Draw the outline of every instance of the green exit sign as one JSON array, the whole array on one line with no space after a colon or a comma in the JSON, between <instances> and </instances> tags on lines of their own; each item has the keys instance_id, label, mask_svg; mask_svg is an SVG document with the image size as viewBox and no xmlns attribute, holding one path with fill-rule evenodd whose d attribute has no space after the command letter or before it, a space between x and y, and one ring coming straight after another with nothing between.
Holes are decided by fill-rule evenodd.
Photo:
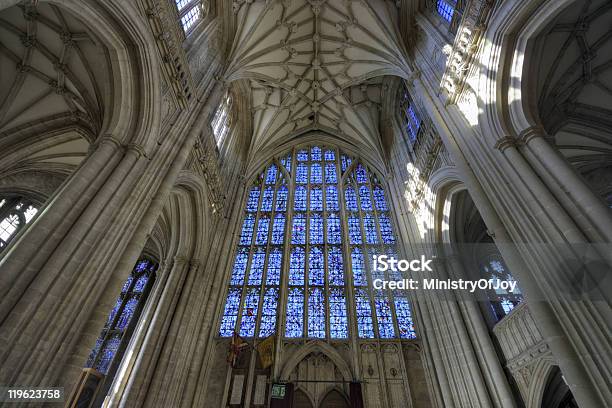
<instances>
[{"instance_id":1,"label":"green exit sign","mask_svg":"<svg viewBox=\"0 0 612 408\"><path fill-rule=\"evenodd\" d=\"M271 394L271 398L276 399L284 399L286 392L286 385L284 384L273 384L272 387Z\"/></svg>"}]
</instances>

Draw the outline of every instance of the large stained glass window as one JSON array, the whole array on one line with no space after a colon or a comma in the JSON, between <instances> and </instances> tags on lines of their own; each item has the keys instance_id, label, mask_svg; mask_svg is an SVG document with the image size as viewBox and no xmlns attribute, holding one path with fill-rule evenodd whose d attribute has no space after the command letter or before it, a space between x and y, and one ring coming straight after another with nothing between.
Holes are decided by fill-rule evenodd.
<instances>
[{"instance_id":1,"label":"large stained glass window","mask_svg":"<svg viewBox=\"0 0 612 408\"><path fill-rule=\"evenodd\" d=\"M141 312L155 277L157 264L147 258L143 258L138 261L130 275L124 284L112 310L108 316L103 329L94 346L86 363L86 367L93 368L105 375L113 375L116 368L129 341L134 326Z\"/></svg>"},{"instance_id":2,"label":"large stained glass window","mask_svg":"<svg viewBox=\"0 0 612 408\"><path fill-rule=\"evenodd\" d=\"M374 290L372 286L371 256L378 253L396 253L396 241L390 208L383 186L373 172L358 160L332 147L320 146L300 146L274 160L257 177L245 193L245 210L237 236L237 245L219 331L220 337L231 337L235 332L243 337L266 337L274 334L289 338L348 339L351 333L361 338L394 338L411 339L415 337L409 300L406 294Z\"/></svg>"},{"instance_id":3,"label":"large stained glass window","mask_svg":"<svg viewBox=\"0 0 612 408\"><path fill-rule=\"evenodd\" d=\"M34 218L38 210L36 204L22 197L0 197L0 250L1 252L17 234L21 230Z\"/></svg>"},{"instance_id":4,"label":"large stained glass window","mask_svg":"<svg viewBox=\"0 0 612 408\"><path fill-rule=\"evenodd\" d=\"M181 25L185 33L188 33L195 25L202 18L204 9L202 5L201 0L175 0L180 19Z\"/></svg>"}]
</instances>

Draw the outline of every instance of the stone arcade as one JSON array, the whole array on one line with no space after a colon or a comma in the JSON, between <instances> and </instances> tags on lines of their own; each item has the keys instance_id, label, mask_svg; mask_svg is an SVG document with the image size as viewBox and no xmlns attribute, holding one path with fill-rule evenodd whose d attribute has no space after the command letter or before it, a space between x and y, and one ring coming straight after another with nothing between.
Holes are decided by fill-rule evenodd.
<instances>
[{"instance_id":1,"label":"stone arcade","mask_svg":"<svg viewBox=\"0 0 612 408\"><path fill-rule=\"evenodd\" d=\"M603 408L612 406L611 276L612 204L612 1L599 0L0 0L0 387L63 387L64 398L47 406L94 407L406 407ZM515 289L489 288L462 295L374 287L373 280L480 279L514 282ZM433 260L430 270L375 270L372 256ZM34 406L23 400L8 406Z\"/></svg>"}]
</instances>

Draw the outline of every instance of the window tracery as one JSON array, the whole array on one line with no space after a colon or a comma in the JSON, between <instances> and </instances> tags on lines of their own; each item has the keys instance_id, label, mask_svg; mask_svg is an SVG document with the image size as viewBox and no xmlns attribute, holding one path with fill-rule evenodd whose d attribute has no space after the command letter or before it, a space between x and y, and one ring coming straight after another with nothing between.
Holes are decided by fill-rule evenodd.
<instances>
[{"instance_id":1,"label":"window tracery","mask_svg":"<svg viewBox=\"0 0 612 408\"><path fill-rule=\"evenodd\" d=\"M231 127L231 116L232 104L233 104L231 95L228 91L217 109L211 123L212 130L218 147L221 146ZM266 181L271 180L277 176L274 174L268 174Z\"/></svg>"},{"instance_id":2,"label":"window tracery","mask_svg":"<svg viewBox=\"0 0 612 408\"><path fill-rule=\"evenodd\" d=\"M491 310L497 322L510 313L523 299L520 289L517 285L512 293L500 287L500 288L488 291L488 296ZM483 277L497 281L515 281L515 280L499 254L493 254L488 257L481 265Z\"/></svg>"},{"instance_id":3,"label":"window tracery","mask_svg":"<svg viewBox=\"0 0 612 408\"><path fill-rule=\"evenodd\" d=\"M38 211L38 208L34 202L23 197L5 197L0 200L0 251L2 251L10 242L34 217Z\"/></svg>"},{"instance_id":4,"label":"window tracery","mask_svg":"<svg viewBox=\"0 0 612 408\"><path fill-rule=\"evenodd\" d=\"M405 85L401 89L400 105L401 113L400 111L403 126L408 136L409 142L412 146L416 142L419 137L421 129L422 121L413 101Z\"/></svg>"},{"instance_id":5,"label":"window tracery","mask_svg":"<svg viewBox=\"0 0 612 408\"><path fill-rule=\"evenodd\" d=\"M266 337L275 333L287 338L320 338L347 339L352 331L361 338L415 338L409 301L405 295L388 291L376 291L372 288L371 257L379 253L396 253L395 237L384 189L374 174L363 164L332 147L308 146L293 149L291 153L273 161L259 174L246 194L245 210L219 331L220 337L231 337L235 332L244 337Z\"/></svg>"},{"instance_id":6,"label":"window tracery","mask_svg":"<svg viewBox=\"0 0 612 408\"><path fill-rule=\"evenodd\" d=\"M86 363L86 367L92 368L105 375L114 375L113 371L122 357L126 346L129 341L134 324L138 319L146 300L153 282L158 265L149 259L141 258L137 263L128 278L125 282L112 310L109 314L103 329L92 350Z\"/></svg>"},{"instance_id":7,"label":"window tracery","mask_svg":"<svg viewBox=\"0 0 612 408\"><path fill-rule=\"evenodd\" d=\"M200 0L176 0L176 6L179 13L180 22L184 32L187 34L203 16L204 12L203 6Z\"/></svg>"}]
</instances>

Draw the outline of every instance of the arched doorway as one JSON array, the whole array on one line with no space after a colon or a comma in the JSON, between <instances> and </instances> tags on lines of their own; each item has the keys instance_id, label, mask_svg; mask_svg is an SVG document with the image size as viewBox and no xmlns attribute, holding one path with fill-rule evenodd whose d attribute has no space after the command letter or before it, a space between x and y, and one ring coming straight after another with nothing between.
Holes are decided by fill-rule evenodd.
<instances>
[{"instance_id":1,"label":"arched doorway","mask_svg":"<svg viewBox=\"0 0 612 408\"><path fill-rule=\"evenodd\" d=\"M302 390L298 390L295 392L294 399L293 408L314 408L313 404L311 403L310 399L306 393Z\"/></svg>"},{"instance_id":2,"label":"arched doorway","mask_svg":"<svg viewBox=\"0 0 612 408\"><path fill-rule=\"evenodd\" d=\"M318 408L350 408L346 398L340 391L334 389L329 392L322 401Z\"/></svg>"}]
</instances>

